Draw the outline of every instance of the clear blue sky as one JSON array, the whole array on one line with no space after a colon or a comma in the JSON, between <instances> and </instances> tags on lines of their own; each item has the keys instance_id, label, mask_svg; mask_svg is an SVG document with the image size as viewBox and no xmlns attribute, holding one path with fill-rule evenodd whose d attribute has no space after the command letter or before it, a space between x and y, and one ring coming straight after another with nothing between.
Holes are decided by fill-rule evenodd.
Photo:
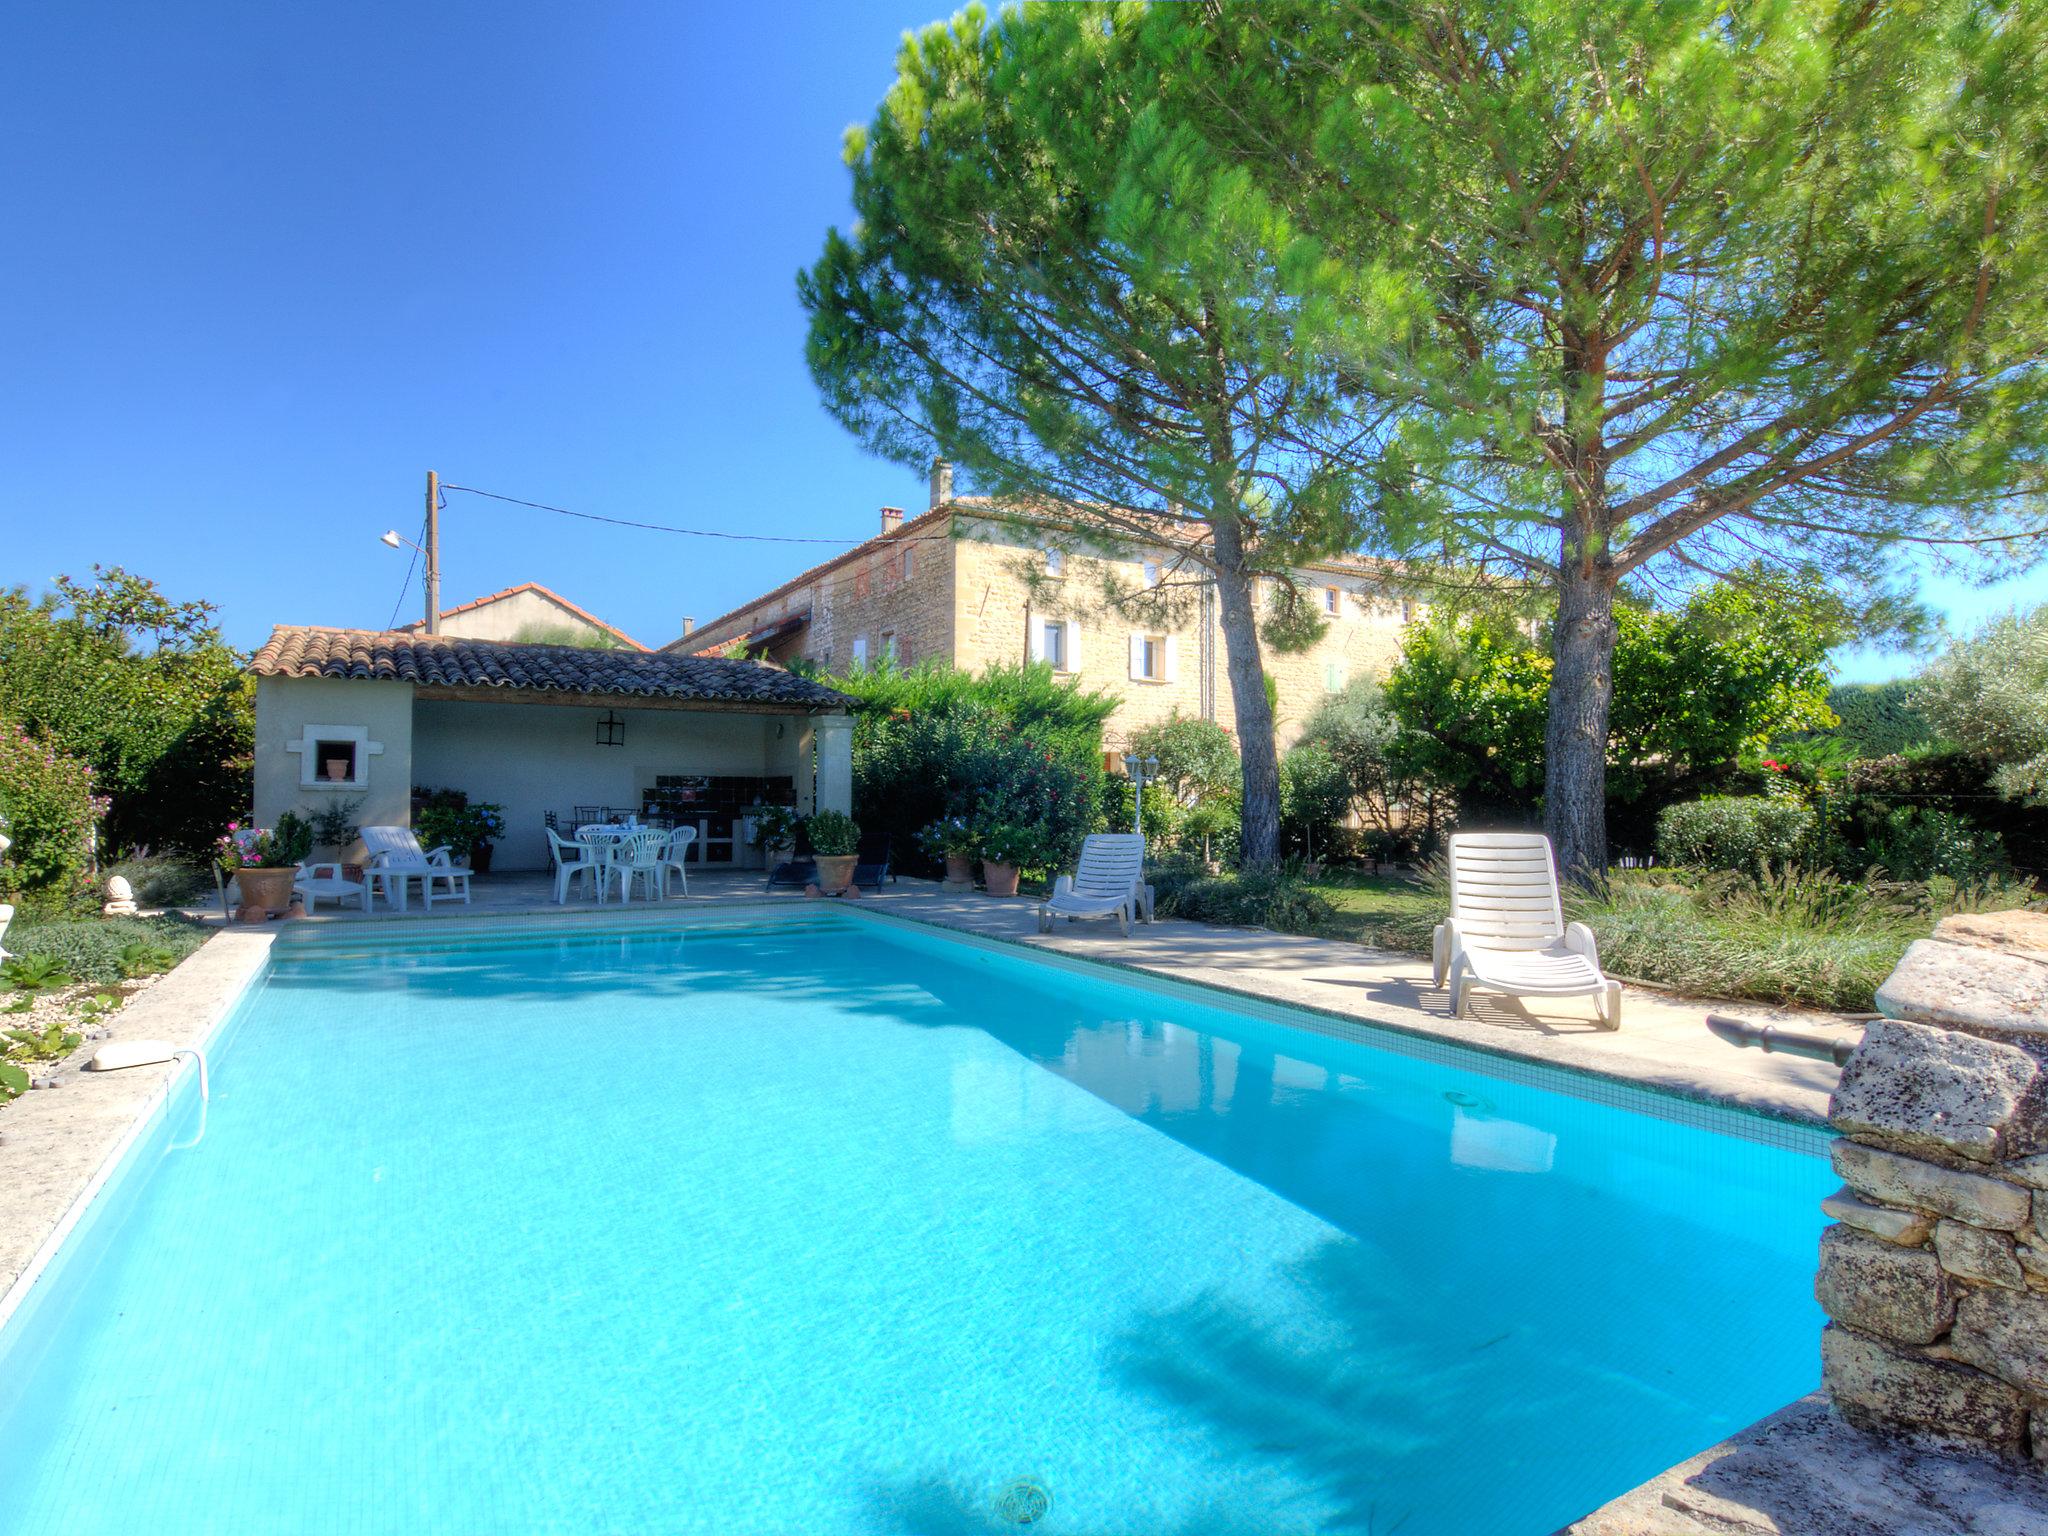
<instances>
[{"instance_id":1,"label":"clear blue sky","mask_svg":"<svg viewBox=\"0 0 2048 1536\"><path fill-rule=\"evenodd\" d=\"M762 7L700 4L97 4L16 7L0 30L0 192L10 216L0 255L0 579L40 588L54 575L117 562L156 578L175 596L216 600L233 642L255 645L276 621L382 626L391 616L408 560L376 542L385 527L416 535L427 468L457 482L597 513L731 530L861 539L884 502L921 507L922 478L867 457L821 409L804 368L794 276L847 213L841 132L869 116L889 83L899 34L953 8L911 0ZM451 494L444 520L444 604L539 579L651 644L674 638L686 613L706 620L829 551L726 543L609 529ZM1959 621L2048 589L2042 577L1994 594L1934 589ZM1864 656L1845 675L1887 676L1907 663Z\"/></svg>"}]
</instances>

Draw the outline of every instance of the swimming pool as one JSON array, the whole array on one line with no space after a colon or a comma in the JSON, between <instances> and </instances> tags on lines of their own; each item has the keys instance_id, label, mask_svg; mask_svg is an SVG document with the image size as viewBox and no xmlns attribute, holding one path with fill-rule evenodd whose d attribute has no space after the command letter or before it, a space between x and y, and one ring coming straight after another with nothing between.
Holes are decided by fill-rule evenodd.
<instances>
[{"instance_id":1,"label":"swimming pool","mask_svg":"<svg viewBox=\"0 0 2048 1536\"><path fill-rule=\"evenodd\" d=\"M1358 1044L1085 967L1053 964L868 917L811 914L750 924L403 938L361 930L285 945L217 1038L204 1136L191 1094L114 1181L0 1340L0 1531L27 1536L218 1532L885 1533L1305 1533L1538 1536L1817 1384L1814 1250L1830 1176L1809 1133L1600 1087L1597 1099L1555 1090L1569 1078L1440 1047Z\"/></svg>"}]
</instances>

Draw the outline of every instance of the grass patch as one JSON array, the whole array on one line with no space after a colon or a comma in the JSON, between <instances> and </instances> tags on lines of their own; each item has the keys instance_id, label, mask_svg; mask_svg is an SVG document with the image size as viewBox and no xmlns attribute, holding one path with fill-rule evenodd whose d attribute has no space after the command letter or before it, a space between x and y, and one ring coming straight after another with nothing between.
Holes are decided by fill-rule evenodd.
<instances>
[{"instance_id":1,"label":"grass patch","mask_svg":"<svg viewBox=\"0 0 2048 1536\"><path fill-rule=\"evenodd\" d=\"M111 983L120 981L139 968L145 971L167 969L198 949L208 935L202 923L173 913L149 917L100 917L38 921L10 928L5 939L8 950L28 960L52 962L77 982Z\"/></svg>"},{"instance_id":2,"label":"grass patch","mask_svg":"<svg viewBox=\"0 0 2048 1536\"><path fill-rule=\"evenodd\" d=\"M1762 881L1742 875L1681 870L1615 871L1604 894L1567 893L1566 918L1586 922L1595 932L1607 970L1707 998L1739 999L1858 1012L1870 1010L1875 992L1913 940L1927 937L1936 921L1955 912L2010 910L2040 897L2030 884L1994 881L1970 887L1943 880L1914 883L1845 880L1830 873L1785 872ZM1333 874L1313 886L1334 914L1307 932L1390 950L1426 955L1434 927L1448 911L1448 886L1441 873L1432 871L1417 880Z\"/></svg>"}]
</instances>

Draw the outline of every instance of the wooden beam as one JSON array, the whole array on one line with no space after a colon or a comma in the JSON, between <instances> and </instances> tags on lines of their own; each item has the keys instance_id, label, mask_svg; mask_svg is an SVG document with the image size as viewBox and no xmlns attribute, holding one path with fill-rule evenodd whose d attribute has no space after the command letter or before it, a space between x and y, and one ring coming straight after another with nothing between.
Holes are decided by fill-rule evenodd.
<instances>
[{"instance_id":1,"label":"wooden beam","mask_svg":"<svg viewBox=\"0 0 2048 1536\"><path fill-rule=\"evenodd\" d=\"M622 693L595 693L510 687L415 685L415 700L423 702L480 703L658 711L749 714L780 717L806 717L816 714L846 713L845 707L835 705L682 699Z\"/></svg>"}]
</instances>

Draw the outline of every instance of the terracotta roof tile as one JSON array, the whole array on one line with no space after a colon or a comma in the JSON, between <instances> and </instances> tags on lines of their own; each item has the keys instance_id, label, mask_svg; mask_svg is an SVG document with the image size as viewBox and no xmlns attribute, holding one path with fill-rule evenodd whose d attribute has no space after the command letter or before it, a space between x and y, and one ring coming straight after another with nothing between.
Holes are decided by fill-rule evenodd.
<instances>
[{"instance_id":1,"label":"terracotta roof tile","mask_svg":"<svg viewBox=\"0 0 2048 1536\"><path fill-rule=\"evenodd\" d=\"M823 710L844 708L851 702L845 696L780 668L747 660L481 640L393 631L370 631L279 625L249 664L255 675L405 681L428 687L491 687L517 691L556 691L741 704L752 703Z\"/></svg>"}]
</instances>

